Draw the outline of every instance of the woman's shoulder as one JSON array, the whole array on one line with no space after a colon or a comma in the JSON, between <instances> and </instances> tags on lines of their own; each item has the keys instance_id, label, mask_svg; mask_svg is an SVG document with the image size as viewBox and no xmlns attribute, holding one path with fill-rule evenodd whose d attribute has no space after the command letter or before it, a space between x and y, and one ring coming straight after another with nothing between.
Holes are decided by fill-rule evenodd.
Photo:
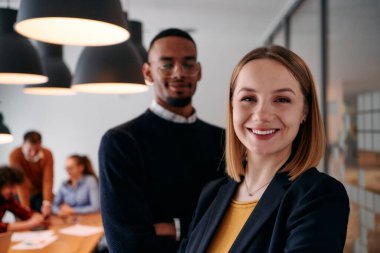
<instances>
[{"instance_id":1,"label":"woman's shoulder","mask_svg":"<svg viewBox=\"0 0 380 253\"><path fill-rule=\"evenodd\" d=\"M96 180L95 176L91 175L84 175L83 178L84 182L89 183L97 183L97 178Z\"/></svg>"},{"instance_id":2,"label":"woman's shoulder","mask_svg":"<svg viewBox=\"0 0 380 253\"><path fill-rule=\"evenodd\" d=\"M331 193L336 194L343 195L347 196L347 193L343 184L339 181L333 177L323 172L318 171L316 168L311 168L302 174L293 182L292 187L293 191L298 191L306 193L307 192L315 192L319 194L325 193L327 194Z\"/></svg>"},{"instance_id":3,"label":"woman's shoulder","mask_svg":"<svg viewBox=\"0 0 380 253\"><path fill-rule=\"evenodd\" d=\"M295 181L296 183L297 181L303 184L313 184L324 183L337 185L341 185L342 183L333 177L325 173L318 170L317 168L313 167L301 174Z\"/></svg>"}]
</instances>

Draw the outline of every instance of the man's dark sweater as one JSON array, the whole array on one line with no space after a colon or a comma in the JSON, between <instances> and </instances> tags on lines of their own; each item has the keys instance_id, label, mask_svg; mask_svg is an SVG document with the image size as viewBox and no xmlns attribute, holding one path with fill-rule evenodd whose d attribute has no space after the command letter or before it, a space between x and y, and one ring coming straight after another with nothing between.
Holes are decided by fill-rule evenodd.
<instances>
[{"instance_id":1,"label":"man's dark sweater","mask_svg":"<svg viewBox=\"0 0 380 253\"><path fill-rule=\"evenodd\" d=\"M181 237L185 236L201 190L206 183L224 173L224 163L223 159L224 147L224 131L201 120L197 119L195 123L189 124L174 123L158 116L148 109L143 115L110 130L103 136L99 152L100 174L101 209L106 236L109 247L111 253L134 252L176 252L178 244L174 239L156 236L153 224L161 222L173 222L173 218L179 218L181 225Z\"/></svg>"}]
</instances>

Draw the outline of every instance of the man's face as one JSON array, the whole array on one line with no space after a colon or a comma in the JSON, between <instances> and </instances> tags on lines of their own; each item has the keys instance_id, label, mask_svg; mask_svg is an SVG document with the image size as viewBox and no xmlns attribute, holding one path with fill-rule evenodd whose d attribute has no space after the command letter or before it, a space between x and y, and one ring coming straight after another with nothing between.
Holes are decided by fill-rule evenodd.
<instances>
[{"instance_id":1,"label":"man's face","mask_svg":"<svg viewBox=\"0 0 380 253\"><path fill-rule=\"evenodd\" d=\"M144 64L143 70L146 80L153 83L157 102L163 106L167 105L177 107L183 107L190 104L193 94L195 93L197 81L199 81L201 77L201 70L196 58L197 54L195 46L191 41L181 37L174 36L170 36L156 40L149 53L148 59L149 63Z\"/></svg>"},{"instance_id":2,"label":"man's face","mask_svg":"<svg viewBox=\"0 0 380 253\"><path fill-rule=\"evenodd\" d=\"M41 143L37 143L33 144L29 141L27 141L23 143L22 150L26 160L33 161L38 161L41 149Z\"/></svg>"},{"instance_id":3,"label":"man's face","mask_svg":"<svg viewBox=\"0 0 380 253\"><path fill-rule=\"evenodd\" d=\"M16 193L16 186L12 185L5 185L1 190L1 195L4 199L8 200L12 198Z\"/></svg>"}]
</instances>

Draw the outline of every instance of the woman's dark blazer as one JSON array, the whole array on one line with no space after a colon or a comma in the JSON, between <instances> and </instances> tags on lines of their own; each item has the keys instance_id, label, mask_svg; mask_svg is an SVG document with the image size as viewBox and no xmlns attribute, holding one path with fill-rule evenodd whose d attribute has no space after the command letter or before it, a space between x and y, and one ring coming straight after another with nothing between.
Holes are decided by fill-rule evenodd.
<instances>
[{"instance_id":1,"label":"woman's dark blazer","mask_svg":"<svg viewBox=\"0 0 380 253\"><path fill-rule=\"evenodd\" d=\"M338 181L331 177L313 168L300 175L295 181L289 181L287 173L277 173L271 182L236 239L229 252L272 253L283 252L290 253L334 253L343 252L349 213L349 200L344 186ZM228 178L223 178L211 182L203 190L193 217L188 236L181 244L178 252L195 253L205 252L210 244L236 191L239 184Z\"/></svg>"}]
</instances>

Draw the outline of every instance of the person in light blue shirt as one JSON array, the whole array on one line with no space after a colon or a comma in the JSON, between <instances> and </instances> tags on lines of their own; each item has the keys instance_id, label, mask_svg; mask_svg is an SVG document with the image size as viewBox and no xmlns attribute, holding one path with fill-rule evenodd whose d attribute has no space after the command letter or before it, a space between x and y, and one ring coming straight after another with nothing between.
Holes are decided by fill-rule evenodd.
<instances>
[{"instance_id":1,"label":"person in light blue shirt","mask_svg":"<svg viewBox=\"0 0 380 253\"><path fill-rule=\"evenodd\" d=\"M67 181L63 182L53 201L53 213L63 216L74 214L81 214L98 212L100 207L99 200L99 192L98 179L94 172L91 162L87 157L75 154L68 157L66 163L66 168L69 178Z\"/></svg>"}]
</instances>

